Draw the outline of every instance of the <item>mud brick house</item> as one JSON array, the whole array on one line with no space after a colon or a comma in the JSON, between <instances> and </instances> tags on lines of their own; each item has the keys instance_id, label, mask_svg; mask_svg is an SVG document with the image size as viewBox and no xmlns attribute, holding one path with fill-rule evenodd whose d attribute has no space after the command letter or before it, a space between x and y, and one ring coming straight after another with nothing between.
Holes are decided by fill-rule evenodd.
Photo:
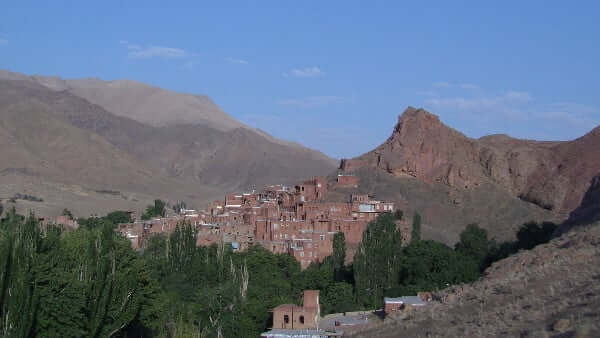
<instances>
[{"instance_id":1,"label":"mud brick house","mask_svg":"<svg viewBox=\"0 0 600 338\"><path fill-rule=\"evenodd\" d=\"M318 290L305 290L303 297L303 305L299 306L294 304L286 304L280 305L273 309L273 329L313 329L317 328L318 322L320 315L319 292Z\"/></svg>"},{"instance_id":2,"label":"mud brick house","mask_svg":"<svg viewBox=\"0 0 600 338\"><path fill-rule=\"evenodd\" d=\"M56 217L55 224L61 226L65 227L71 230L77 229L79 226L76 220L75 220L68 216L61 215Z\"/></svg>"},{"instance_id":3,"label":"mud brick house","mask_svg":"<svg viewBox=\"0 0 600 338\"><path fill-rule=\"evenodd\" d=\"M359 177L353 175L343 174L338 174L336 180L336 186L342 188L357 188L359 185L360 180Z\"/></svg>"},{"instance_id":4,"label":"mud brick house","mask_svg":"<svg viewBox=\"0 0 600 338\"><path fill-rule=\"evenodd\" d=\"M371 196L354 194L345 202L337 202L327 201L328 182L326 177L314 177L294 186L272 185L259 192L234 193L225 195L222 201L218 200L209 204L205 210L187 214L182 214L119 226L119 231L130 240L135 248L141 248L146 237L159 233L171 233L181 221L187 221L196 227L196 245L209 245L215 243L229 243L234 251L244 250L253 245L259 245L272 252L292 255L298 260L303 269L313 263L321 261L333 253L333 238L336 233L343 232L349 245L358 245L368 224L381 213L394 211L394 204L375 200Z\"/></svg>"}]
</instances>

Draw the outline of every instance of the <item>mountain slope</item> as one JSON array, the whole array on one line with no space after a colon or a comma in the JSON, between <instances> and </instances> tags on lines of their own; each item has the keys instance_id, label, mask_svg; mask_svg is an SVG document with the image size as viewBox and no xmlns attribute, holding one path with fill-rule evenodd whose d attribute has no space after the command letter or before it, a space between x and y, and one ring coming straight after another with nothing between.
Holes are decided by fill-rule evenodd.
<instances>
[{"instance_id":1,"label":"mountain slope","mask_svg":"<svg viewBox=\"0 0 600 338\"><path fill-rule=\"evenodd\" d=\"M394 201L410 217L414 211L419 211L424 217L423 236L452 244L467 224L477 223L499 240L510 239L521 224L533 220L540 221L544 220L561 221L579 205L594 176L600 174L600 157L595 149L600 149L600 127L580 138L567 142L542 142L516 139L503 135L494 135L476 139L469 138L457 131L444 125L438 117L424 110L409 107L399 118L391 136L374 150L353 159L342 159L340 169L341 173L354 173L361 177L361 183L357 191ZM349 189L341 189L341 194Z\"/></svg>"},{"instance_id":2,"label":"mountain slope","mask_svg":"<svg viewBox=\"0 0 600 338\"><path fill-rule=\"evenodd\" d=\"M424 110L409 107L400 117L392 135L385 143L370 152L350 161L342 167L365 166L382 169L397 177L414 177L428 183L440 183L459 189L471 189L486 183L495 184L515 196L549 210L560 216L565 216L580 204L592 178L600 172L600 156L597 156L597 150L600 145L600 127L580 138L570 142L543 142L515 139L502 135L493 135L476 140L468 138L462 134L442 124L438 117Z\"/></svg>"},{"instance_id":3,"label":"mountain slope","mask_svg":"<svg viewBox=\"0 0 600 338\"><path fill-rule=\"evenodd\" d=\"M19 81L0 81L0 142L3 146L0 151L0 199L8 199L19 192L42 198L44 202L34 203L17 200L17 206L20 210L31 209L42 215L54 216L67 206L80 216L104 212L116 208L140 208L156 197L173 200L178 198L193 201L209 199L222 194L218 189L198 183L194 186L184 180L176 180L161 174L159 169L123 150L99 134L85 128L81 128L76 124L84 123L86 114L99 117L91 120L96 128L100 128L107 123L101 117L110 118L110 114L82 99L63 93L51 91L34 83Z\"/></svg>"},{"instance_id":4,"label":"mountain slope","mask_svg":"<svg viewBox=\"0 0 600 338\"><path fill-rule=\"evenodd\" d=\"M388 317L383 325L358 333L355 337L396 337L400 331L405 336L439 337L443 336L460 337L598 337L600 333L598 322L600 301L600 224L578 228L547 243L519 253L497 262L487 269L483 278L473 284L453 287L434 294L434 302L405 315L393 315Z\"/></svg>"},{"instance_id":5,"label":"mountain slope","mask_svg":"<svg viewBox=\"0 0 600 338\"><path fill-rule=\"evenodd\" d=\"M127 117L137 121L157 127L180 124L203 124L219 130L228 130L244 126L221 110L209 97L177 93L130 80L104 81L96 79L65 80L66 90L93 103L98 105L118 116Z\"/></svg>"},{"instance_id":6,"label":"mountain slope","mask_svg":"<svg viewBox=\"0 0 600 338\"><path fill-rule=\"evenodd\" d=\"M162 126L151 125L109 112L100 105L93 104L69 90L60 90L63 80L48 78L34 78L12 73L3 76L11 80L0 80L0 122L4 124L0 134L9 146L2 149L0 155L7 159L0 170L14 175L28 173L56 182L141 194L162 198L182 199L197 207L223 193L256 187L275 182L291 183L311 175L321 175L335 169L335 162L321 153L293 144L277 140L246 127L214 128L212 124L203 123L183 124L179 121ZM55 124L61 128L44 128ZM20 114L27 119L15 120ZM61 144L54 139L59 137Z\"/></svg>"},{"instance_id":7,"label":"mountain slope","mask_svg":"<svg viewBox=\"0 0 600 338\"><path fill-rule=\"evenodd\" d=\"M99 106L120 117L126 117L156 127L179 124L198 124L207 125L218 130L227 130L244 126L224 112L207 96L178 93L139 82L128 80L105 81L93 78L65 80L58 77L35 76L28 76L23 74L0 70L0 78L8 80L18 80L34 82L55 91L71 93Z\"/></svg>"}]
</instances>

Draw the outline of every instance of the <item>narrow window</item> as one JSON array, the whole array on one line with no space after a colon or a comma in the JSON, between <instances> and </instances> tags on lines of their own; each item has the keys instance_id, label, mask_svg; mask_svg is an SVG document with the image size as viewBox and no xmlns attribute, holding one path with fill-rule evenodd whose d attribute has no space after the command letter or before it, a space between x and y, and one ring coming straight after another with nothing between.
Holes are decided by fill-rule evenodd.
<instances>
[{"instance_id":1,"label":"narrow window","mask_svg":"<svg viewBox=\"0 0 600 338\"><path fill-rule=\"evenodd\" d=\"M301 315L299 318L299 320L301 324L304 324L304 316Z\"/></svg>"},{"instance_id":2,"label":"narrow window","mask_svg":"<svg viewBox=\"0 0 600 338\"><path fill-rule=\"evenodd\" d=\"M287 324L289 323L289 317L288 315L284 315L284 323Z\"/></svg>"}]
</instances>

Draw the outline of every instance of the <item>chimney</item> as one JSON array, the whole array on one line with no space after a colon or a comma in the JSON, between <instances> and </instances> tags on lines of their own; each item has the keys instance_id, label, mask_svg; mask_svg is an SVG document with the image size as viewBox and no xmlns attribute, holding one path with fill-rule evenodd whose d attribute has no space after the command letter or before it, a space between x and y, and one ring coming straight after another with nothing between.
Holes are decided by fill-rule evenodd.
<instances>
[{"instance_id":1,"label":"chimney","mask_svg":"<svg viewBox=\"0 0 600 338\"><path fill-rule=\"evenodd\" d=\"M316 308L320 314L319 295L319 290L305 290L303 296L304 294L303 307L306 308Z\"/></svg>"}]
</instances>

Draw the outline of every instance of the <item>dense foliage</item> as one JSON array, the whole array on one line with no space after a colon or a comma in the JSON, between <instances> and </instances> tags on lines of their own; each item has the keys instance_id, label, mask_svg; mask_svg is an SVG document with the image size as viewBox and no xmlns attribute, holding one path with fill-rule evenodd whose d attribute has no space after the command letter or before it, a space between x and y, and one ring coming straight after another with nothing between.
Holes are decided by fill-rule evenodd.
<instances>
[{"instance_id":1,"label":"dense foliage","mask_svg":"<svg viewBox=\"0 0 600 338\"><path fill-rule=\"evenodd\" d=\"M148 205L144 213L141 217L144 220L148 220L154 217L164 217L165 215L165 208L166 204L163 200L156 199L153 205Z\"/></svg>"},{"instance_id":2,"label":"dense foliage","mask_svg":"<svg viewBox=\"0 0 600 338\"><path fill-rule=\"evenodd\" d=\"M533 248L538 245L546 243L553 238L557 225L551 222L544 222L540 224L535 222L529 222L522 225L518 230L516 235L517 239L513 241L509 241L498 244L492 242L490 246L488 256L486 262L486 266L489 265L495 261L505 258L521 250L528 250Z\"/></svg>"},{"instance_id":3,"label":"dense foliage","mask_svg":"<svg viewBox=\"0 0 600 338\"><path fill-rule=\"evenodd\" d=\"M412 224L411 241L419 241L421 238L421 215L417 212L415 211L413 218Z\"/></svg>"},{"instance_id":4,"label":"dense foliage","mask_svg":"<svg viewBox=\"0 0 600 338\"><path fill-rule=\"evenodd\" d=\"M120 332L137 318L141 318L140 313L145 304L152 301L152 281L147 274L141 257L131 250L129 242L117 235L110 222L101 222L98 227L92 229L86 227L70 233L61 233L60 229L52 227L41 230L35 217L31 215L25 219L15 213L13 208L0 223L0 313L3 319L0 323L0 330L4 336L17 337L35 336L54 337L103 337L112 336Z\"/></svg>"},{"instance_id":5,"label":"dense foliage","mask_svg":"<svg viewBox=\"0 0 600 338\"><path fill-rule=\"evenodd\" d=\"M363 235L362 240L354 257L354 276L356 288L356 296L358 303L367 307L372 307L382 303L382 299L385 291L398 285L399 273L399 265L402 248L401 234L399 232L391 214L386 214L381 216L375 221L370 223Z\"/></svg>"},{"instance_id":6,"label":"dense foliage","mask_svg":"<svg viewBox=\"0 0 600 338\"><path fill-rule=\"evenodd\" d=\"M479 277L479 270L476 261L465 255L441 243L430 241L419 240L420 235L417 231L408 246L402 247L400 233L391 214L385 214L369 224L354 258L354 263L353 267L357 305L366 308L376 308L382 306L384 296L392 296L413 295L420 291L428 291L438 289L453 284L472 281ZM415 212L413 227L413 237L415 234L415 226L420 227L420 216Z\"/></svg>"},{"instance_id":7,"label":"dense foliage","mask_svg":"<svg viewBox=\"0 0 600 338\"><path fill-rule=\"evenodd\" d=\"M336 234L333 241L333 255L301 271L299 263L292 256L273 254L256 245L245 252L233 252L227 244L197 247L195 227L188 223L180 223L170 235L156 235L150 238L141 252L132 251L129 242L114 231L117 223L130 221L128 213L117 211L100 218L79 219L80 228L70 233L52 226L41 228L34 216L24 217L17 214L12 208L0 222L0 333L8 337L108 337L112 336L131 337L255 337L271 326L271 308L284 303L300 304L302 291L308 289L320 289L322 314L381 307L384 296L408 295L474 280L491 261L511 251L526 248L549 239L553 225L531 223L523 226L517 235L518 241L497 245L487 238L487 233L475 225L469 225L461 235L455 249L434 241L416 240L403 247L396 222L399 215L385 214L369 224L351 265L345 265L345 242L343 234Z\"/></svg>"},{"instance_id":8,"label":"dense foliage","mask_svg":"<svg viewBox=\"0 0 600 338\"><path fill-rule=\"evenodd\" d=\"M172 207L172 208L174 212L178 213L183 209L187 209L187 205L185 201L178 201L180 202L176 202Z\"/></svg>"}]
</instances>

